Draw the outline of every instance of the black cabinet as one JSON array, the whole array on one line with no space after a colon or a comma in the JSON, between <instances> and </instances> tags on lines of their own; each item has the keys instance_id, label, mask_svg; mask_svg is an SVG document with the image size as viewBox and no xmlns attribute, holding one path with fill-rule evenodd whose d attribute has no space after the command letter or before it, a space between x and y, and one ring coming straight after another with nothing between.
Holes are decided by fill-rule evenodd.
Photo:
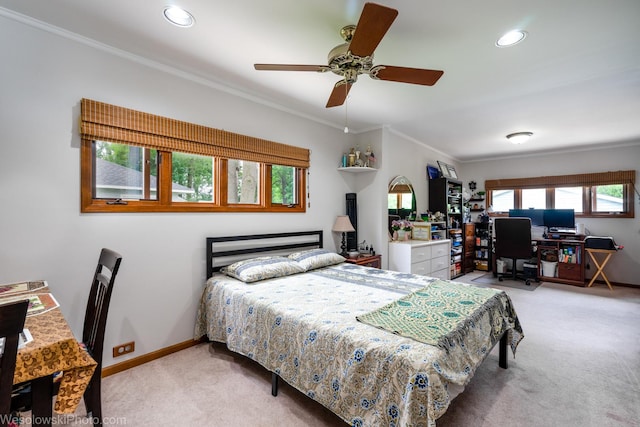
<instances>
[{"instance_id":1,"label":"black cabinet","mask_svg":"<svg viewBox=\"0 0 640 427\"><path fill-rule=\"evenodd\" d=\"M463 274L464 245L463 226L463 212L462 181L445 178L429 179L429 212L434 213L439 212L443 214L446 223L448 238L451 238L451 279Z\"/></svg>"}]
</instances>

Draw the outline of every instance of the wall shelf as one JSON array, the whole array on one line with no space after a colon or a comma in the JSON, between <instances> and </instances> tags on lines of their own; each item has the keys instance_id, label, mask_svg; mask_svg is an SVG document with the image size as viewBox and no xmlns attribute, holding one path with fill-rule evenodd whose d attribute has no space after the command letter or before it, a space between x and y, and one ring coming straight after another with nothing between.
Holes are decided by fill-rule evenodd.
<instances>
[{"instance_id":1,"label":"wall shelf","mask_svg":"<svg viewBox=\"0 0 640 427\"><path fill-rule=\"evenodd\" d=\"M377 169L369 167L364 167L355 166L351 167L340 167L339 166L338 171L344 172L355 173L369 172L373 172L377 171Z\"/></svg>"}]
</instances>

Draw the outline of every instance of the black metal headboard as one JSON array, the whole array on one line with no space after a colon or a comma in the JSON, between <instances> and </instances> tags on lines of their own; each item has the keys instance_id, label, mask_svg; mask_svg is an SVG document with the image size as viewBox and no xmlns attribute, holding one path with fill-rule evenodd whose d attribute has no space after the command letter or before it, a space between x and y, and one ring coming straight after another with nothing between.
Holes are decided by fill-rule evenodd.
<instances>
[{"instance_id":1,"label":"black metal headboard","mask_svg":"<svg viewBox=\"0 0 640 427\"><path fill-rule=\"evenodd\" d=\"M311 231L276 233L249 235L217 237L206 237L207 279L223 267L237 261L258 256L275 255L286 255L296 251L323 247L323 230Z\"/></svg>"}]
</instances>

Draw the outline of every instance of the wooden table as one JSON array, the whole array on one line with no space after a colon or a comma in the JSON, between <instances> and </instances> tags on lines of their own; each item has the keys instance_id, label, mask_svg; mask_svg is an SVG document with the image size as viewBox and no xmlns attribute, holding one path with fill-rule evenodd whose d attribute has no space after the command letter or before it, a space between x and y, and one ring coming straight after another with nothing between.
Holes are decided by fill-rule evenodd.
<instances>
[{"instance_id":1,"label":"wooden table","mask_svg":"<svg viewBox=\"0 0 640 427\"><path fill-rule=\"evenodd\" d=\"M597 270L588 284L587 287L591 287L597 277L601 275L607 285L608 285L609 289L613 290L612 286L605 274L604 269L610 258L612 254L617 251L614 249L601 249L585 248L585 251L588 252L593 261L597 268ZM600 262L599 264L596 254L605 254L601 264Z\"/></svg>"},{"instance_id":2,"label":"wooden table","mask_svg":"<svg viewBox=\"0 0 640 427\"><path fill-rule=\"evenodd\" d=\"M32 419L38 422L33 425L50 426L52 419L53 374L62 372L59 389L53 409L59 414L69 414L74 413L96 368L97 364L79 344L59 308L58 307L38 312L28 311L25 326L34 339L18 350L18 352L13 384L31 382L32 390ZM30 289L22 292L1 291L7 287L16 285L0 285L0 302L20 298L26 298L37 295L44 301L50 294L50 290L44 281L39 282L26 282Z\"/></svg>"}]
</instances>

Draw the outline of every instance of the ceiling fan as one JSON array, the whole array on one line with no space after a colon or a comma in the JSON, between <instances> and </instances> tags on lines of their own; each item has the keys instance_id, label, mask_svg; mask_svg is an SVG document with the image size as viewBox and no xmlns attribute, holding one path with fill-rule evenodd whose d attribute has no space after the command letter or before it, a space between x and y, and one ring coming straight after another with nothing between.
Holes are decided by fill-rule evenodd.
<instances>
[{"instance_id":1,"label":"ceiling fan","mask_svg":"<svg viewBox=\"0 0 640 427\"><path fill-rule=\"evenodd\" d=\"M337 46L330 51L328 57L328 65L263 64L254 64L255 70L286 71L306 71L325 72L330 71L343 77L335 85L326 105L327 108L342 105L345 101L352 86L360 74L368 74L372 79L433 86L442 75L444 71L383 65L373 65L373 55L374 51L388 30L398 14L397 10L373 3L366 3L357 25L349 25L342 28L340 34L346 42Z\"/></svg>"}]
</instances>

